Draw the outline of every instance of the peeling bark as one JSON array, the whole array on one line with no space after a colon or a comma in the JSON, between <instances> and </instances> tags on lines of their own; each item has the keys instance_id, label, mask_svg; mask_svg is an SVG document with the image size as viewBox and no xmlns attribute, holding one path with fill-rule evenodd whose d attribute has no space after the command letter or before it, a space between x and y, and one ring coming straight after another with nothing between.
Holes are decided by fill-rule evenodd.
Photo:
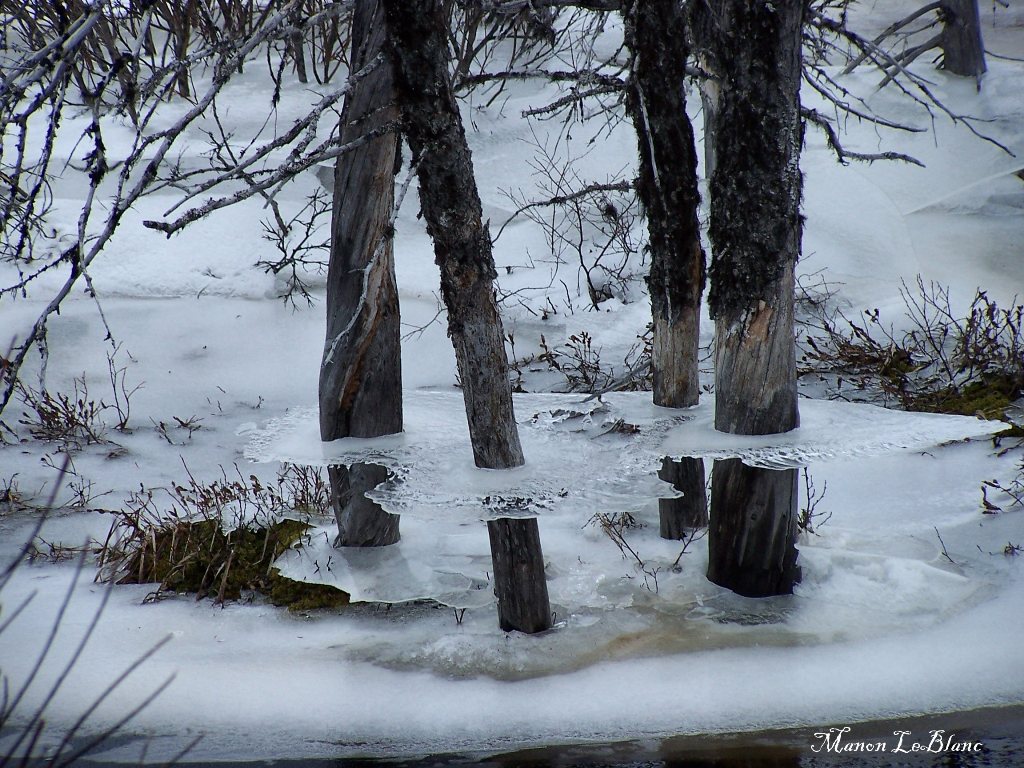
<instances>
[{"instance_id":1,"label":"peeling bark","mask_svg":"<svg viewBox=\"0 0 1024 768\"><path fill-rule=\"evenodd\" d=\"M403 124L417 170L422 214L434 245L436 263L440 267L442 297L448 312L448 330L454 347L465 403L474 458L478 468L505 469L525 463L515 422L502 325L496 303L493 282L496 275L489 232L482 221L482 211L461 116L451 88L446 20L441 0L384 0L388 31L388 48L402 108ZM535 633L551 626L551 620L537 520L503 519L488 522L500 627Z\"/></svg>"},{"instance_id":2,"label":"peeling bark","mask_svg":"<svg viewBox=\"0 0 1024 768\"><path fill-rule=\"evenodd\" d=\"M327 441L349 436L370 437L402 432L400 321L390 222L394 199L393 175L398 144L397 135L388 132L339 157L335 172L331 249L327 283L327 331L319 384L321 439ZM329 468L332 501L339 528L339 546L381 546L399 541L399 519L363 496L386 477L386 469L356 464L350 470L343 466ZM349 142L398 119L391 71L380 66L353 87L345 101L341 122L342 141ZM353 16L351 69L357 72L381 52L384 39L383 12L377 0L359 0Z\"/></svg>"}]
</instances>

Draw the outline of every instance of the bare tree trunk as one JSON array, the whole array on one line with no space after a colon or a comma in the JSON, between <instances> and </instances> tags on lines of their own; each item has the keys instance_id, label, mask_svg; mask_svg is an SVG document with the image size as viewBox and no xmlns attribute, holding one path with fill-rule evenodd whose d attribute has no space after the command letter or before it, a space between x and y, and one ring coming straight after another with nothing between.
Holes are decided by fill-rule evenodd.
<instances>
[{"instance_id":1,"label":"bare tree trunk","mask_svg":"<svg viewBox=\"0 0 1024 768\"><path fill-rule=\"evenodd\" d=\"M499 608L499 625L503 631L517 630L527 633L536 633L550 628L552 624L538 523L536 519L515 519L503 518L487 522L491 550L495 589Z\"/></svg>"},{"instance_id":2,"label":"bare tree trunk","mask_svg":"<svg viewBox=\"0 0 1024 768\"><path fill-rule=\"evenodd\" d=\"M290 21L294 27L293 31L289 34L289 42L296 69L297 76L300 83L305 84L308 82L308 78L305 58L304 53L304 42L302 33L300 28L303 22L303 4L297 4L294 9Z\"/></svg>"},{"instance_id":3,"label":"bare tree trunk","mask_svg":"<svg viewBox=\"0 0 1024 768\"><path fill-rule=\"evenodd\" d=\"M749 3L742 0L716 0L713 42L723 84L714 129L717 144L715 172L711 180L711 238L713 249L709 303L716 322L716 429L737 434L765 434L789 431L798 425L794 331L794 270L800 248L801 228L799 210L802 181L798 165L802 134L799 112L803 0L777 0L773 3ZM774 471L748 467L734 460L715 463L712 486L709 580L749 596L789 593L799 577L795 547L797 504L796 470Z\"/></svg>"},{"instance_id":4,"label":"bare tree trunk","mask_svg":"<svg viewBox=\"0 0 1024 768\"><path fill-rule=\"evenodd\" d=\"M943 21L943 29L940 41L940 46L943 52L943 68L955 75L980 78L987 69L985 59L978 4L977 0L941 0L940 16Z\"/></svg>"},{"instance_id":5,"label":"bare tree trunk","mask_svg":"<svg viewBox=\"0 0 1024 768\"><path fill-rule=\"evenodd\" d=\"M659 499L659 533L662 538L674 540L685 539L694 529L706 527L709 521L705 480L705 468L703 459L693 458L672 459L665 456L658 475L661 480L672 483L673 487L685 495L681 498L667 498Z\"/></svg>"},{"instance_id":6,"label":"bare tree trunk","mask_svg":"<svg viewBox=\"0 0 1024 768\"><path fill-rule=\"evenodd\" d=\"M708 579L746 597L762 597L790 593L800 578L795 542L797 535L797 515L787 513L797 497L798 469L777 471L748 467L740 459L715 460L712 472L712 512L709 534L710 555Z\"/></svg>"},{"instance_id":7,"label":"bare tree trunk","mask_svg":"<svg viewBox=\"0 0 1024 768\"><path fill-rule=\"evenodd\" d=\"M470 154L460 114L451 88L447 26L441 0L382 0L386 10L390 52L403 113L403 125L417 167L421 210L434 245L435 260L441 270L441 288L462 387L476 466L500 470L521 465L524 461L514 415L501 320L496 305L493 282L496 275L489 233L485 227ZM552 626L536 520L507 519L488 522L500 627L534 633Z\"/></svg>"},{"instance_id":8,"label":"bare tree trunk","mask_svg":"<svg viewBox=\"0 0 1024 768\"><path fill-rule=\"evenodd\" d=\"M398 143L396 131L382 134L354 151L340 155L335 172L331 251L327 288L327 333L320 378L320 436L325 442L347 436L372 437L403 431L402 410L399 302L395 277L391 225L394 191L393 177ZM330 467L331 496L339 528L339 546L382 546L399 540L399 520L363 495L388 477L382 466L358 465ZM356 84L346 97L341 123L342 142L348 142L399 119L391 69L381 65ZM378 0L358 0L353 17L351 67L356 72L381 53L385 36L383 14Z\"/></svg>"},{"instance_id":9,"label":"bare tree trunk","mask_svg":"<svg viewBox=\"0 0 1024 768\"><path fill-rule=\"evenodd\" d=\"M704 165L703 177L709 180L714 173L715 163L715 139L713 128L716 114L718 110L719 86L717 79L709 78L703 78L699 85L703 113L704 133L703 143ZM710 71L706 64L702 62L706 71Z\"/></svg>"},{"instance_id":10,"label":"bare tree trunk","mask_svg":"<svg viewBox=\"0 0 1024 768\"><path fill-rule=\"evenodd\" d=\"M692 126L686 112L684 81L688 50L683 12L677 0L634 0L625 10L625 41L633 57L632 75L627 86L627 108L637 132L640 163L638 191L647 215L651 267L648 283L652 303L653 335L654 403L679 408L696 405L699 397L698 351L699 347L699 312L705 277L705 263L697 217L699 202L696 153ZM662 499L659 503L661 536L668 538L683 538L686 529L704 524L707 509L703 462L699 459L666 460L659 475L684 494L682 498Z\"/></svg>"},{"instance_id":11,"label":"bare tree trunk","mask_svg":"<svg viewBox=\"0 0 1024 768\"><path fill-rule=\"evenodd\" d=\"M395 543L400 540L400 516L386 512L374 501L366 497L366 493L389 479L390 474L386 468L376 464L356 463L349 466L340 465L328 467L332 506L335 512L339 532L334 546L368 547L373 546L383 546Z\"/></svg>"}]
</instances>

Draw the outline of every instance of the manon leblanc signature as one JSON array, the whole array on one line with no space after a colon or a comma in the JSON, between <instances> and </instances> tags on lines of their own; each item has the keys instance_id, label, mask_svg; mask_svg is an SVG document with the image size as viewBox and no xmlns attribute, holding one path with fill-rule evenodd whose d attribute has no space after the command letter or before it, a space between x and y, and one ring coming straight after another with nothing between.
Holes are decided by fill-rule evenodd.
<instances>
[{"instance_id":1,"label":"manon leblanc signature","mask_svg":"<svg viewBox=\"0 0 1024 768\"><path fill-rule=\"evenodd\" d=\"M970 753L982 752L984 745L980 742L962 740L954 733L939 729L931 730L922 735L916 735L908 730L895 730L892 738L876 739L854 739L849 736L853 728L849 726L831 728L813 734L815 741L810 747L812 752L841 753L868 752L886 752L894 754L965 752Z\"/></svg>"}]
</instances>

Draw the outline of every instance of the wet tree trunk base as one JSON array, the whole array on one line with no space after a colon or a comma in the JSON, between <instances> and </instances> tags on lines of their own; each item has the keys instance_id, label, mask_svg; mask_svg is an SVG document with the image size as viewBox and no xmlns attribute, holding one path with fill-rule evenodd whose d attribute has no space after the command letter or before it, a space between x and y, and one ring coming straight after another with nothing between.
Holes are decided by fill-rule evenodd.
<instances>
[{"instance_id":1,"label":"wet tree trunk base","mask_svg":"<svg viewBox=\"0 0 1024 768\"><path fill-rule=\"evenodd\" d=\"M694 529L702 528L708 526L708 517L704 461L698 458L684 458L677 460L665 457L658 475L661 480L672 483L673 487L684 494L682 498L659 499L660 536L665 539L682 540L691 534Z\"/></svg>"},{"instance_id":2,"label":"wet tree trunk base","mask_svg":"<svg viewBox=\"0 0 1024 768\"><path fill-rule=\"evenodd\" d=\"M715 460L712 472L712 512L709 533L709 580L746 597L762 597L791 593L800 576L795 543L797 534L797 516L798 470L774 470L750 467L738 459Z\"/></svg>"},{"instance_id":3,"label":"wet tree trunk base","mask_svg":"<svg viewBox=\"0 0 1024 768\"><path fill-rule=\"evenodd\" d=\"M552 622L537 518L521 519L502 518L487 522L493 563L495 592L498 600L499 624L503 631L517 630L526 633L535 633L551 628Z\"/></svg>"},{"instance_id":4,"label":"wet tree trunk base","mask_svg":"<svg viewBox=\"0 0 1024 768\"><path fill-rule=\"evenodd\" d=\"M385 467L374 464L356 464L349 466L332 466L328 468L332 499L339 531L335 546L352 547L386 546L400 541L400 517L385 511L375 502L364 495L389 479L389 472Z\"/></svg>"}]
</instances>

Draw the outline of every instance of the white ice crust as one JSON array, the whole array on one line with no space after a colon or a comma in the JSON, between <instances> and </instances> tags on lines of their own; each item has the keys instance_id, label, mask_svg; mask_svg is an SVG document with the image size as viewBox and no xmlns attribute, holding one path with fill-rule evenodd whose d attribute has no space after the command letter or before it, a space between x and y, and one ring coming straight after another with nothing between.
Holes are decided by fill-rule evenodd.
<instances>
[{"instance_id":1,"label":"white ice crust","mask_svg":"<svg viewBox=\"0 0 1024 768\"><path fill-rule=\"evenodd\" d=\"M664 455L739 459L755 466L777 469L855 457L866 458L991 433L1006 425L965 417L898 412L861 404L801 399L802 426L786 434L748 437L723 434L713 429L714 404L711 398L691 410L654 407L649 393L619 393L588 400L582 395L516 395L515 404L527 465L513 470L493 471L474 468L460 392L411 391L405 392L405 433L389 437L319 442L315 410L297 409L253 433L246 454L253 461L283 461L321 466L340 463L373 462L388 466L395 478L369 494L387 510L403 516L403 539L397 546L369 549L333 548L334 525L324 525L301 551L288 552L277 564L290 578L332 584L361 602L400 603L427 598L458 609L478 607L494 602L487 576L491 566L480 521L502 516L541 518L546 529L581 530L595 513L637 515L656 506L656 499L679 494L656 476ZM601 608L618 600L569 574L553 575L551 591L573 604ZM568 550L558 559L571 562L577 555Z\"/></svg>"},{"instance_id":2,"label":"white ice crust","mask_svg":"<svg viewBox=\"0 0 1024 768\"><path fill-rule=\"evenodd\" d=\"M714 398L708 396L695 408L671 409L653 406L649 392L610 393L597 400L574 394L528 394L515 396L517 419L527 463L524 467L501 471L482 470L473 466L461 392L406 391L404 433L372 439L347 438L323 444L318 437L315 410L298 408L251 434L245 457L256 462L282 461L315 466L369 462L385 465L395 473L395 480L377 489L373 496L387 511L430 518L471 519L541 515L554 506L571 505L580 498L612 501L625 495L636 502L671 495L671 489L655 477L663 457L739 458L751 466L778 469L800 467L815 462L880 455L899 450L920 450L947 442L992 434L1005 429L1005 423L970 417L896 411L861 403L800 399L800 427L787 433L755 436L732 435L714 430Z\"/></svg>"}]
</instances>

